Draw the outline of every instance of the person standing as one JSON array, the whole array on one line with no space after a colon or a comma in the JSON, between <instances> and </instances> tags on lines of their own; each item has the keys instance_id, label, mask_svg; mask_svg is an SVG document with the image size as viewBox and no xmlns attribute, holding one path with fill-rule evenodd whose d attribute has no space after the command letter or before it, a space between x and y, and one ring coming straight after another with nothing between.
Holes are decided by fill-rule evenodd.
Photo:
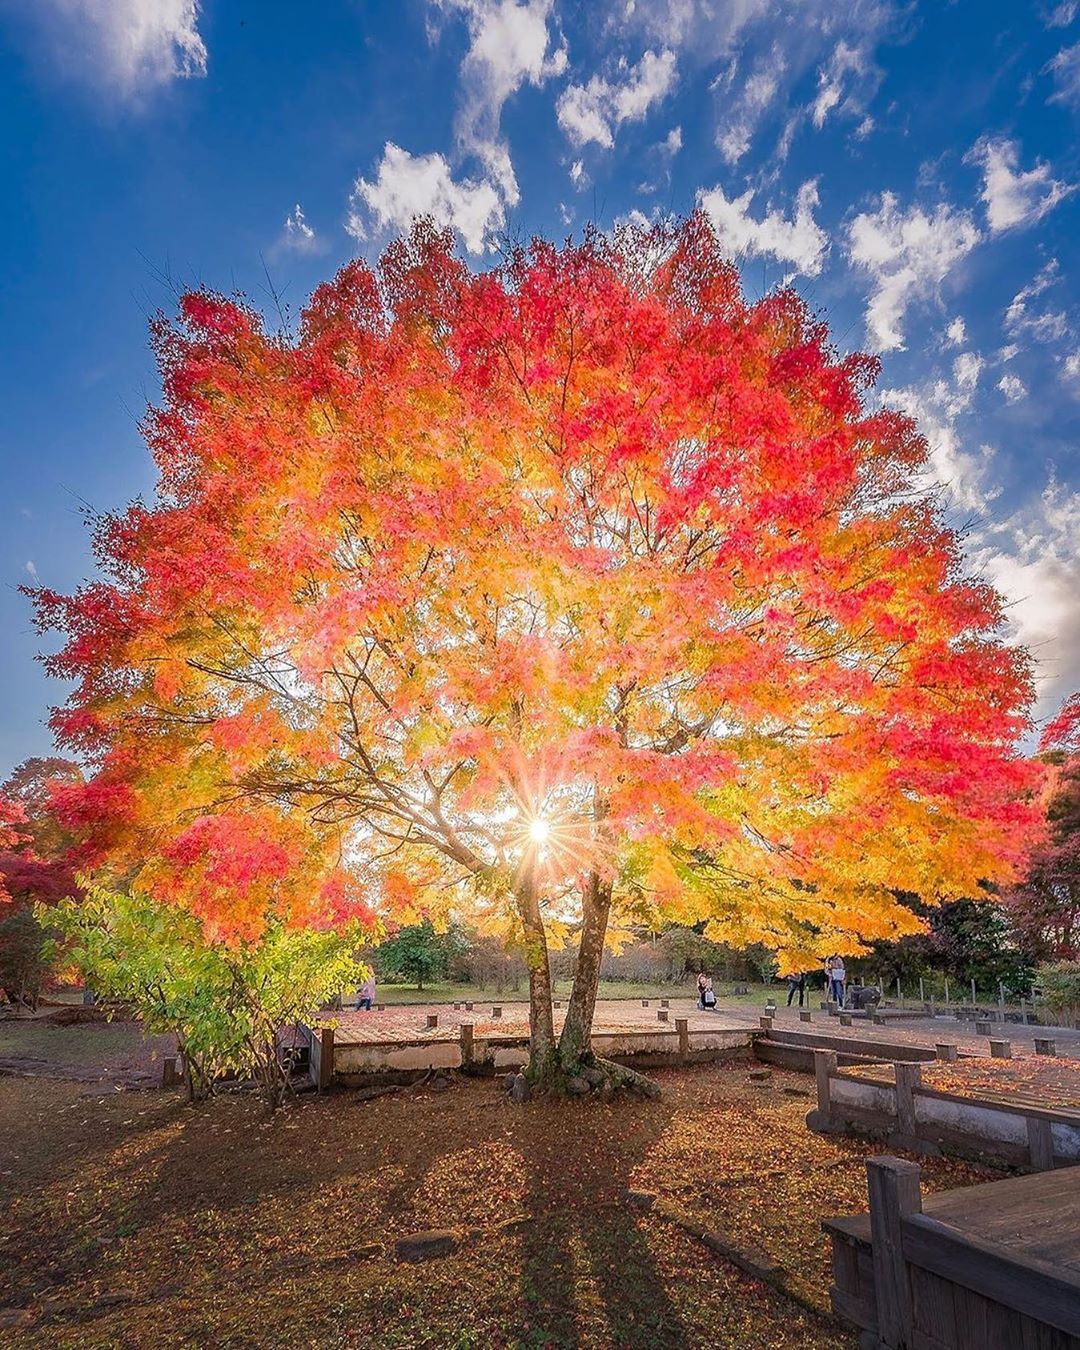
<instances>
[{"instance_id":1,"label":"person standing","mask_svg":"<svg viewBox=\"0 0 1080 1350\"><path fill-rule=\"evenodd\" d=\"M373 972L359 989L357 1001L357 1009L372 1010L376 992L376 980Z\"/></svg>"},{"instance_id":2,"label":"person standing","mask_svg":"<svg viewBox=\"0 0 1080 1350\"><path fill-rule=\"evenodd\" d=\"M798 1006L803 1008L805 985L805 976L803 972L790 972L786 977L788 988L787 1006L790 1007L797 992L798 998Z\"/></svg>"},{"instance_id":3,"label":"person standing","mask_svg":"<svg viewBox=\"0 0 1080 1350\"><path fill-rule=\"evenodd\" d=\"M832 971L831 975L832 989L832 996L839 1008L844 1008L846 977L846 970L841 956L834 956L832 960Z\"/></svg>"}]
</instances>

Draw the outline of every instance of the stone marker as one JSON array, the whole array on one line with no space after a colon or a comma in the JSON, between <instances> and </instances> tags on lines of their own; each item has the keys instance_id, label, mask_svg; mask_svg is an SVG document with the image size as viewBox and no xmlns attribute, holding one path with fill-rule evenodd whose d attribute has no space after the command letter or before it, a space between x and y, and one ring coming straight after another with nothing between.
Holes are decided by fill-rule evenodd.
<instances>
[{"instance_id":1,"label":"stone marker","mask_svg":"<svg viewBox=\"0 0 1080 1350\"><path fill-rule=\"evenodd\" d=\"M800 1009L799 1014L800 1022L807 1023L812 1023L812 1012L808 1009Z\"/></svg>"},{"instance_id":2,"label":"stone marker","mask_svg":"<svg viewBox=\"0 0 1080 1350\"><path fill-rule=\"evenodd\" d=\"M561 1009L563 1003L559 1000L553 1000L553 1009L557 1010Z\"/></svg>"},{"instance_id":3,"label":"stone marker","mask_svg":"<svg viewBox=\"0 0 1080 1350\"><path fill-rule=\"evenodd\" d=\"M669 999L663 997L660 1001L660 1006L663 1008L668 1008L670 1005Z\"/></svg>"},{"instance_id":4,"label":"stone marker","mask_svg":"<svg viewBox=\"0 0 1080 1350\"><path fill-rule=\"evenodd\" d=\"M851 1013L844 1012L839 1014L840 1025L850 1027L853 1023L853 1019Z\"/></svg>"},{"instance_id":5,"label":"stone marker","mask_svg":"<svg viewBox=\"0 0 1080 1350\"><path fill-rule=\"evenodd\" d=\"M437 1014L428 1014L426 1018L426 1023L427 1029L432 1029L437 1028L439 1019Z\"/></svg>"},{"instance_id":6,"label":"stone marker","mask_svg":"<svg viewBox=\"0 0 1080 1350\"><path fill-rule=\"evenodd\" d=\"M975 1030L978 1035L988 1036L991 1032L992 1026L988 1020L982 1019L977 1019L975 1025Z\"/></svg>"},{"instance_id":7,"label":"stone marker","mask_svg":"<svg viewBox=\"0 0 1080 1350\"><path fill-rule=\"evenodd\" d=\"M473 1011L474 1005L472 1002L465 1002L464 1007L465 1011Z\"/></svg>"},{"instance_id":8,"label":"stone marker","mask_svg":"<svg viewBox=\"0 0 1080 1350\"><path fill-rule=\"evenodd\" d=\"M455 1002L453 1006L455 1010L461 1010L461 1002Z\"/></svg>"},{"instance_id":9,"label":"stone marker","mask_svg":"<svg viewBox=\"0 0 1080 1350\"><path fill-rule=\"evenodd\" d=\"M762 1015L759 1019L760 1027L767 1031L771 1031L773 1027L773 1017L766 1015Z\"/></svg>"},{"instance_id":10,"label":"stone marker","mask_svg":"<svg viewBox=\"0 0 1080 1350\"><path fill-rule=\"evenodd\" d=\"M669 1014L668 1010L662 1008L657 1011L658 1022L667 1022L669 1019Z\"/></svg>"},{"instance_id":11,"label":"stone marker","mask_svg":"<svg viewBox=\"0 0 1080 1350\"><path fill-rule=\"evenodd\" d=\"M937 1043L935 1047L937 1059L941 1061L953 1062L958 1060L958 1046L953 1043Z\"/></svg>"},{"instance_id":12,"label":"stone marker","mask_svg":"<svg viewBox=\"0 0 1080 1350\"><path fill-rule=\"evenodd\" d=\"M998 1058L1008 1059L1012 1057L1011 1046L1011 1042L1003 1039L991 1039L989 1043L990 1049L991 1057Z\"/></svg>"},{"instance_id":13,"label":"stone marker","mask_svg":"<svg viewBox=\"0 0 1080 1350\"><path fill-rule=\"evenodd\" d=\"M644 1008L648 1008L650 1005L650 999L641 999L641 1006Z\"/></svg>"},{"instance_id":14,"label":"stone marker","mask_svg":"<svg viewBox=\"0 0 1080 1350\"><path fill-rule=\"evenodd\" d=\"M377 1002L375 1005L375 1009L378 1011L383 1011L386 1005L382 1002Z\"/></svg>"},{"instance_id":15,"label":"stone marker","mask_svg":"<svg viewBox=\"0 0 1080 1350\"><path fill-rule=\"evenodd\" d=\"M181 1075L178 1071L178 1056L169 1055L164 1058L162 1064L162 1088L169 1088L175 1086L180 1080Z\"/></svg>"},{"instance_id":16,"label":"stone marker","mask_svg":"<svg viewBox=\"0 0 1080 1350\"><path fill-rule=\"evenodd\" d=\"M1056 1040L1052 1038L1037 1037L1033 1040L1036 1055L1056 1056L1057 1052L1056 1047Z\"/></svg>"},{"instance_id":17,"label":"stone marker","mask_svg":"<svg viewBox=\"0 0 1080 1350\"><path fill-rule=\"evenodd\" d=\"M491 1013L492 1018L502 1018L502 1007L498 1005L493 1005Z\"/></svg>"},{"instance_id":18,"label":"stone marker","mask_svg":"<svg viewBox=\"0 0 1080 1350\"><path fill-rule=\"evenodd\" d=\"M399 1239L396 1244L396 1251L399 1260L414 1262L427 1260L448 1255L456 1249L457 1241L455 1234L448 1230L433 1230L410 1235Z\"/></svg>"}]
</instances>

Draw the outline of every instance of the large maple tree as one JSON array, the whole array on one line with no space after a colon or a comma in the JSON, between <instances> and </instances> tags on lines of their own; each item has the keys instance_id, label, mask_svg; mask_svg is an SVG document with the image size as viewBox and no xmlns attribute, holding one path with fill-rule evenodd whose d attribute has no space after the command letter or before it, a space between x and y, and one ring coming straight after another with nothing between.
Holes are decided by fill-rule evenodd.
<instances>
[{"instance_id":1,"label":"large maple tree","mask_svg":"<svg viewBox=\"0 0 1080 1350\"><path fill-rule=\"evenodd\" d=\"M258 934L269 912L295 924L329 924L358 909L412 920L468 907L479 922L505 923L529 960L533 1074L572 1068L587 1051L601 952L610 921L709 920L711 935L736 944L764 940L796 963L914 929L898 891L941 900L1010 874L1028 817L1026 767L1014 750L1031 694L1025 655L1002 644L1000 597L962 572L960 547L924 486L927 446L910 420L870 402L877 361L834 351L825 326L787 289L750 303L701 214L672 231L631 229L558 247L538 240L475 276L456 258L449 238L424 222L388 249L375 271L356 261L316 291L296 333L269 332L245 304L202 291L182 297L178 319L155 326L165 396L145 425L160 477L156 500L101 521L95 541L104 576L68 597L37 591L39 622L67 635L50 668L77 686L53 722L60 741L95 760L97 773L65 794L68 822L82 826L100 860L166 901L187 906L224 942ZM546 949L570 931L578 942L577 977L560 1044L555 1039Z\"/></svg>"}]
</instances>

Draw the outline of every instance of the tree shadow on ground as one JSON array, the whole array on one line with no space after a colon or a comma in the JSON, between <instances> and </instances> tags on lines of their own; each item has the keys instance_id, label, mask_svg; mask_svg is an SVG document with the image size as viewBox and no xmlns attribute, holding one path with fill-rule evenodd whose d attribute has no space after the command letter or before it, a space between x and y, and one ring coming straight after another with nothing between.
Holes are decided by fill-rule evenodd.
<instances>
[{"instance_id":1,"label":"tree shadow on ground","mask_svg":"<svg viewBox=\"0 0 1080 1350\"><path fill-rule=\"evenodd\" d=\"M527 1170L521 1254L521 1292L527 1325L525 1345L572 1347L581 1343L583 1328L619 1347L679 1347L687 1344L685 1331L628 1197L634 1170L669 1123L674 1108L662 1101L646 1103L626 1099L613 1106L570 1102L558 1108L561 1130L544 1133L523 1149ZM598 1131L609 1146L598 1151L595 1141Z\"/></svg>"}]
</instances>

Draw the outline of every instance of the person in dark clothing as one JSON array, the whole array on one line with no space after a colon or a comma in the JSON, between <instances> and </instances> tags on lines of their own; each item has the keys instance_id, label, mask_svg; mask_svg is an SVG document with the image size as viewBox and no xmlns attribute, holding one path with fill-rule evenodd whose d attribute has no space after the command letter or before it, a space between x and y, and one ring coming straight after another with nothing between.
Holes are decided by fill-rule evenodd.
<instances>
[{"instance_id":1,"label":"person in dark clothing","mask_svg":"<svg viewBox=\"0 0 1080 1350\"><path fill-rule=\"evenodd\" d=\"M803 1008L805 988L805 976L803 972L791 972L786 977L788 989L787 1007L791 1006L796 994L798 995L798 1006Z\"/></svg>"}]
</instances>

